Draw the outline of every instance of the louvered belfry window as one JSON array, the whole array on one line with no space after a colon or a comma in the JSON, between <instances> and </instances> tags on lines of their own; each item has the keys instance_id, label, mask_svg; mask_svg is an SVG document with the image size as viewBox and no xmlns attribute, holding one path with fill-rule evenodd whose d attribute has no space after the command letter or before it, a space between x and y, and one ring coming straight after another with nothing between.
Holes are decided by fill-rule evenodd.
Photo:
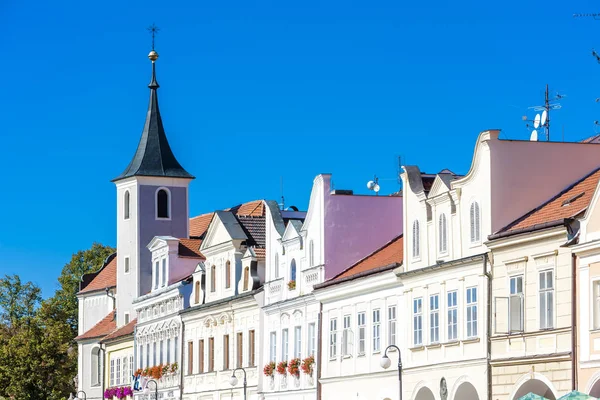
<instances>
[{"instance_id":1,"label":"louvered belfry window","mask_svg":"<svg viewBox=\"0 0 600 400\"><path fill-rule=\"evenodd\" d=\"M471 243L476 243L480 241L480 208L478 202L472 202L470 206L470 237Z\"/></svg>"}]
</instances>

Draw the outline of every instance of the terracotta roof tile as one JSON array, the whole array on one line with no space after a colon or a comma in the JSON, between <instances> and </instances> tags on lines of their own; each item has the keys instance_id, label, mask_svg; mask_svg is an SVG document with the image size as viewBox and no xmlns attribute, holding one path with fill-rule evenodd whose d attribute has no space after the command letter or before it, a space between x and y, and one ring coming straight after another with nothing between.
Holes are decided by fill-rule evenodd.
<instances>
[{"instance_id":1,"label":"terracotta roof tile","mask_svg":"<svg viewBox=\"0 0 600 400\"><path fill-rule=\"evenodd\" d=\"M574 217L587 209L600 179L600 168L596 170L570 186L545 203L516 220L504 228L497 233L517 231L555 221Z\"/></svg>"},{"instance_id":2,"label":"terracotta roof tile","mask_svg":"<svg viewBox=\"0 0 600 400\"><path fill-rule=\"evenodd\" d=\"M239 205L226 210L224 211L230 211L235 212L236 215L241 216L248 216L257 217L265 215L265 208L263 200L256 200L245 203Z\"/></svg>"},{"instance_id":3,"label":"terracotta roof tile","mask_svg":"<svg viewBox=\"0 0 600 400\"><path fill-rule=\"evenodd\" d=\"M266 256L266 250L263 248L253 248L253 250L258 258L260 259L264 259Z\"/></svg>"},{"instance_id":4,"label":"terracotta roof tile","mask_svg":"<svg viewBox=\"0 0 600 400\"><path fill-rule=\"evenodd\" d=\"M402 263L403 259L403 235L399 235L386 244L382 247L356 263L352 266L331 279L331 281L349 277L395 263Z\"/></svg>"},{"instance_id":5,"label":"terracotta roof tile","mask_svg":"<svg viewBox=\"0 0 600 400\"><path fill-rule=\"evenodd\" d=\"M115 311L111 311L108 315L101 320L89 330L81 335L75 338L75 340L81 340L97 338L101 338L113 332L116 328L115 315Z\"/></svg>"},{"instance_id":6,"label":"terracotta roof tile","mask_svg":"<svg viewBox=\"0 0 600 400\"><path fill-rule=\"evenodd\" d=\"M86 293L98 290L102 290L108 287L116 287L117 258L118 257L113 257L111 261L101 269L89 284L83 289L78 293L81 294Z\"/></svg>"},{"instance_id":7,"label":"terracotta roof tile","mask_svg":"<svg viewBox=\"0 0 600 400\"><path fill-rule=\"evenodd\" d=\"M596 134L596 135L589 137L581 141L581 143L591 143L596 144L600 143L600 134Z\"/></svg>"},{"instance_id":8,"label":"terracotta roof tile","mask_svg":"<svg viewBox=\"0 0 600 400\"><path fill-rule=\"evenodd\" d=\"M204 256L200 252L200 246L203 240L197 239L179 239L178 256L183 257L200 258L204 259Z\"/></svg>"},{"instance_id":9,"label":"terracotta roof tile","mask_svg":"<svg viewBox=\"0 0 600 400\"><path fill-rule=\"evenodd\" d=\"M205 214L194 217L189 220L189 236L194 237L203 238L213 217L214 212Z\"/></svg>"},{"instance_id":10,"label":"terracotta roof tile","mask_svg":"<svg viewBox=\"0 0 600 400\"><path fill-rule=\"evenodd\" d=\"M106 336L102 339L102 342L105 342L123 337L133 334L135 326L137 322L137 319L134 319L127 324L123 326L120 328L116 329L111 333Z\"/></svg>"}]
</instances>

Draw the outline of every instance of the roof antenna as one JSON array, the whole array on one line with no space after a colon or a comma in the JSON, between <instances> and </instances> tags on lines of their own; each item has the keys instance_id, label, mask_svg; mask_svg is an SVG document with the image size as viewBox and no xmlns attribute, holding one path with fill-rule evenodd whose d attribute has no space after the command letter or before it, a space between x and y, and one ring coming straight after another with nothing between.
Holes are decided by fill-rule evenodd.
<instances>
[{"instance_id":1,"label":"roof antenna","mask_svg":"<svg viewBox=\"0 0 600 400\"><path fill-rule=\"evenodd\" d=\"M533 130L531 131L530 140L533 141L538 141L538 133L537 129L542 128L546 137L546 141L550 141L550 111L559 109L563 106L557 102L566 96L557 92L553 97L550 95L548 83L546 84L544 105L528 107L529 109L533 109L535 111L542 112L537 114L533 120L529 120L527 116L522 117L523 121L527 122L526 127L529 128L533 125ZM532 122L532 125L528 124Z\"/></svg>"},{"instance_id":2,"label":"roof antenna","mask_svg":"<svg viewBox=\"0 0 600 400\"><path fill-rule=\"evenodd\" d=\"M285 208L284 192L283 185L283 176L280 176L280 186L281 198L281 202L279 205L281 210L283 211Z\"/></svg>"},{"instance_id":3,"label":"roof antenna","mask_svg":"<svg viewBox=\"0 0 600 400\"><path fill-rule=\"evenodd\" d=\"M375 175L373 180L367 182L367 188L370 190L374 191L377 197L380 187L378 183L379 178Z\"/></svg>"}]
</instances>

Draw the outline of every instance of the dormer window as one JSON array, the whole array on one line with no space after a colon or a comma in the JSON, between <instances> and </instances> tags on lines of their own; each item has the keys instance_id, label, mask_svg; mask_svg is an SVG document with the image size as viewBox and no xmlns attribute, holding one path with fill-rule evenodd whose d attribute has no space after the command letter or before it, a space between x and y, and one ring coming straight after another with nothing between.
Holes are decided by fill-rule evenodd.
<instances>
[{"instance_id":1,"label":"dormer window","mask_svg":"<svg viewBox=\"0 0 600 400\"><path fill-rule=\"evenodd\" d=\"M470 204L470 239L471 243L478 243L480 240L480 208L478 202L475 201Z\"/></svg>"},{"instance_id":2,"label":"dormer window","mask_svg":"<svg viewBox=\"0 0 600 400\"><path fill-rule=\"evenodd\" d=\"M156 261L153 273L154 277L154 289L157 289L159 285L159 261Z\"/></svg>"},{"instance_id":3,"label":"dormer window","mask_svg":"<svg viewBox=\"0 0 600 400\"><path fill-rule=\"evenodd\" d=\"M195 304L199 304L200 302L200 281L196 281L195 284Z\"/></svg>"},{"instance_id":4,"label":"dormer window","mask_svg":"<svg viewBox=\"0 0 600 400\"><path fill-rule=\"evenodd\" d=\"M290 266L290 280L292 281L296 281L296 264L295 259L292 259Z\"/></svg>"},{"instance_id":5,"label":"dormer window","mask_svg":"<svg viewBox=\"0 0 600 400\"><path fill-rule=\"evenodd\" d=\"M128 191L126 191L124 195L124 219L126 220L130 218L130 192Z\"/></svg>"},{"instance_id":6,"label":"dormer window","mask_svg":"<svg viewBox=\"0 0 600 400\"><path fill-rule=\"evenodd\" d=\"M216 267L214 264L211 268L211 292L213 292L213 294L216 290Z\"/></svg>"},{"instance_id":7,"label":"dormer window","mask_svg":"<svg viewBox=\"0 0 600 400\"><path fill-rule=\"evenodd\" d=\"M248 290L249 284L249 267L245 267L244 269L243 282L243 289L244 291Z\"/></svg>"},{"instance_id":8,"label":"dormer window","mask_svg":"<svg viewBox=\"0 0 600 400\"><path fill-rule=\"evenodd\" d=\"M225 265L226 284L226 288L230 288L231 284L231 265L230 261L227 261Z\"/></svg>"},{"instance_id":9,"label":"dormer window","mask_svg":"<svg viewBox=\"0 0 600 400\"><path fill-rule=\"evenodd\" d=\"M413 258L419 258L420 256L420 229L419 222L420 221L416 220L413 223L412 232L413 236L412 241L412 250Z\"/></svg>"},{"instance_id":10,"label":"dormer window","mask_svg":"<svg viewBox=\"0 0 600 400\"><path fill-rule=\"evenodd\" d=\"M314 266L314 244L313 240L310 240L309 245L309 266L312 267Z\"/></svg>"},{"instance_id":11,"label":"dormer window","mask_svg":"<svg viewBox=\"0 0 600 400\"><path fill-rule=\"evenodd\" d=\"M447 219L445 214L441 214L439 218L439 238L438 236L439 244L439 252L442 253L446 253L447 251Z\"/></svg>"},{"instance_id":12,"label":"dormer window","mask_svg":"<svg viewBox=\"0 0 600 400\"><path fill-rule=\"evenodd\" d=\"M162 286L166 286L167 284L167 270L166 263L167 263L166 259L163 259L162 262Z\"/></svg>"},{"instance_id":13,"label":"dormer window","mask_svg":"<svg viewBox=\"0 0 600 400\"><path fill-rule=\"evenodd\" d=\"M156 196L156 218L161 219L170 219L170 198L168 189L162 188L157 191Z\"/></svg>"}]
</instances>

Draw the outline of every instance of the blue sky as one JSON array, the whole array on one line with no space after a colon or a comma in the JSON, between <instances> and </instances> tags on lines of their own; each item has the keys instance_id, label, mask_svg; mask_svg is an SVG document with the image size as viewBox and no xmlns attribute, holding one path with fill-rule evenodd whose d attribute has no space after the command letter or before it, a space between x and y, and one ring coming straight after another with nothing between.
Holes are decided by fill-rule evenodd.
<instances>
[{"instance_id":1,"label":"blue sky","mask_svg":"<svg viewBox=\"0 0 600 400\"><path fill-rule=\"evenodd\" d=\"M593 120L600 119L600 67L590 54L594 45L600 50L600 20L572 18L575 12L600 12L594 2L524 2L518 1L488 2L316 1L113 1L93 2L68 0L55 2L6 0L0 2L0 122L2 189L0 208L5 212L0 223L0 274L15 273L40 285L47 297L57 288L56 277L73 252L89 247L94 241L115 245L115 189L110 180L122 172L133 155L143 124L148 98L150 36L144 29L154 21L161 29L155 45L160 57L157 66L161 112L172 148L183 166L198 178L191 185L190 212L194 215L258 198L278 199L283 176L286 203L306 207L314 175L331 171L335 187L366 192L365 182L378 174L384 195L396 190L397 155L431 173L446 167L466 173L478 132L490 128L502 128L504 138L527 139L529 134L521 119L528 107L542 102L545 83L567 95L560 110L553 114L554 139L577 140L594 134Z\"/></svg>"}]
</instances>

